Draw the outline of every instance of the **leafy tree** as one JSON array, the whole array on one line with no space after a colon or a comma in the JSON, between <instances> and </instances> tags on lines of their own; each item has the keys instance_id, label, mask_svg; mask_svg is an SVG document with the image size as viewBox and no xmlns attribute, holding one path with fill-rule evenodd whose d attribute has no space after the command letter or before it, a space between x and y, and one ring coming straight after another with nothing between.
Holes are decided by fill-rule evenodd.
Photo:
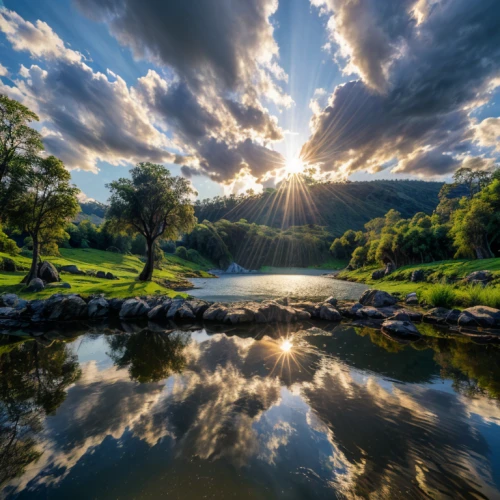
<instances>
[{"instance_id":1,"label":"leafy tree","mask_svg":"<svg viewBox=\"0 0 500 500\"><path fill-rule=\"evenodd\" d=\"M45 159L39 159L33 162L23 176L22 180L23 188L22 192L18 192L10 204L7 213L10 222L21 230L27 232L32 240L33 252L32 263L29 273L23 281L28 283L38 276L38 267L41 244L47 245L63 237L66 224L75 217L79 210L79 206L76 197L79 190L74 186L70 184L70 174L58 158L51 156Z\"/></svg>"},{"instance_id":2,"label":"leafy tree","mask_svg":"<svg viewBox=\"0 0 500 500\"><path fill-rule=\"evenodd\" d=\"M27 123L39 120L38 116L23 105L16 101L11 99L4 95L0 94L0 193L3 206L11 196L4 198L9 182L11 176L15 174L27 164L31 163L36 156L43 148L40 133L29 127Z\"/></svg>"},{"instance_id":3,"label":"leafy tree","mask_svg":"<svg viewBox=\"0 0 500 500\"><path fill-rule=\"evenodd\" d=\"M172 238L177 237L178 233L191 230L196 221L193 208L190 202L189 197L193 192L187 180L180 177L172 177L168 169L161 165L149 163L140 163L130 171L131 179L122 178L107 185L111 191L110 204L108 215L115 230L123 229L133 233L140 233L146 239L146 264L138 279L142 281L148 281L152 279L154 264L154 243L161 238Z\"/></svg>"}]
</instances>

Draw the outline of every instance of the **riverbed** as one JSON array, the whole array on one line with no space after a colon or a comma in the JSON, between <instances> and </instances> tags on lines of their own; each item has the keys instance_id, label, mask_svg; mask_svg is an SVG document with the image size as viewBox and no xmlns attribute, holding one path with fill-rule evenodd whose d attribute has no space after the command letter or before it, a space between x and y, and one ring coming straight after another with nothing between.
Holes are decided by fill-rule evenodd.
<instances>
[{"instance_id":1,"label":"riverbed","mask_svg":"<svg viewBox=\"0 0 500 500\"><path fill-rule=\"evenodd\" d=\"M329 271L321 270L291 268L282 269L278 272L268 273L236 274L222 274L217 278L208 279L202 278L189 279L196 288L189 290L189 294L195 297L213 301L229 302L239 300L260 300L273 299L278 297L315 298L325 298L332 295L341 300L357 300L368 287L362 284L345 282L324 276Z\"/></svg>"}]
</instances>

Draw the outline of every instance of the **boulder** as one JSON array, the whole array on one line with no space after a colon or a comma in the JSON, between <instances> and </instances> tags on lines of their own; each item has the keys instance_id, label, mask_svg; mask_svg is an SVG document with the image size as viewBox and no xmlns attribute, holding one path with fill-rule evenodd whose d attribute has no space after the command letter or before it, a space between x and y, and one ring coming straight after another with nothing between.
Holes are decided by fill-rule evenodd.
<instances>
[{"instance_id":1,"label":"boulder","mask_svg":"<svg viewBox=\"0 0 500 500\"><path fill-rule=\"evenodd\" d=\"M84 275L85 273L84 271L80 270L79 269L76 265L64 265L66 266L61 266L60 270L63 272L71 274L80 275Z\"/></svg>"},{"instance_id":2,"label":"boulder","mask_svg":"<svg viewBox=\"0 0 500 500\"><path fill-rule=\"evenodd\" d=\"M39 322L44 320L44 312L46 301L39 299L29 301L28 306L28 310L31 316L31 321L35 322Z\"/></svg>"},{"instance_id":3,"label":"boulder","mask_svg":"<svg viewBox=\"0 0 500 500\"><path fill-rule=\"evenodd\" d=\"M17 310L13 307L0 307L0 318L5 319L15 319L19 317L21 312Z\"/></svg>"},{"instance_id":4,"label":"boulder","mask_svg":"<svg viewBox=\"0 0 500 500\"><path fill-rule=\"evenodd\" d=\"M47 284L45 288L58 288L71 289L71 285L69 283L65 282L61 282L59 283L51 283Z\"/></svg>"},{"instance_id":5,"label":"boulder","mask_svg":"<svg viewBox=\"0 0 500 500\"><path fill-rule=\"evenodd\" d=\"M465 283L476 284L481 284L479 283L485 284L492 280L493 276L491 272L486 270L481 270L483 271L476 271L471 273L464 278Z\"/></svg>"},{"instance_id":6,"label":"boulder","mask_svg":"<svg viewBox=\"0 0 500 500\"><path fill-rule=\"evenodd\" d=\"M350 318L352 318L356 317L356 313L359 309L364 308L362 304L358 302L355 303L351 302L347 302L338 306L337 308L342 315L343 316Z\"/></svg>"},{"instance_id":7,"label":"boulder","mask_svg":"<svg viewBox=\"0 0 500 500\"><path fill-rule=\"evenodd\" d=\"M215 303L210 306L203 314L203 319L209 321L223 321L228 311L227 307L219 303Z\"/></svg>"},{"instance_id":8,"label":"boulder","mask_svg":"<svg viewBox=\"0 0 500 500\"><path fill-rule=\"evenodd\" d=\"M237 308L245 310L252 318L254 322L261 323L266 323L266 317L260 310L261 304L254 302L246 302L237 307Z\"/></svg>"},{"instance_id":9,"label":"boulder","mask_svg":"<svg viewBox=\"0 0 500 500\"><path fill-rule=\"evenodd\" d=\"M227 313L224 319L224 323L235 324L252 322L254 319L254 315L250 310L246 309L230 309Z\"/></svg>"},{"instance_id":10,"label":"boulder","mask_svg":"<svg viewBox=\"0 0 500 500\"><path fill-rule=\"evenodd\" d=\"M463 310L458 319L458 324L462 326L477 327L475 326L493 328L500 327L500 310L485 306L476 306Z\"/></svg>"},{"instance_id":11,"label":"boulder","mask_svg":"<svg viewBox=\"0 0 500 500\"><path fill-rule=\"evenodd\" d=\"M461 315L461 311L455 309L451 310L442 307L438 307L430 310L424 314L423 319L424 322L439 324L457 324L458 319Z\"/></svg>"},{"instance_id":12,"label":"boulder","mask_svg":"<svg viewBox=\"0 0 500 500\"><path fill-rule=\"evenodd\" d=\"M331 296L324 301L325 304L328 304L332 306L336 306L338 301L337 300L335 297Z\"/></svg>"},{"instance_id":13,"label":"boulder","mask_svg":"<svg viewBox=\"0 0 500 500\"><path fill-rule=\"evenodd\" d=\"M15 307L18 303L20 299L19 298L16 294L10 293L8 293L1 296L4 307Z\"/></svg>"},{"instance_id":14,"label":"boulder","mask_svg":"<svg viewBox=\"0 0 500 500\"><path fill-rule=\"evenodd\" d=\"M405 303L409 305L418 305L418 303L419 303L417 294L414 292L407 294L405 299Z\"/></svg>"},{"instance_id":15,"label":"boulder","mask_svg":"<svg viewBox=\"0 0 500 500\"><path fill-rule=\"evenodd\" d=\"M60 280L57 270L54 265L47 261L45 261L39 264L38 273L38 277L42 279L44 282L49 283L59 282Z\"/></svg>"},{"instance_id":16,"label":"boulder","mask_svg":"<svg viewBox=\"0 0 500 500\"><path fill-rule=\"evenodd\" d=\"M376 308L371 306L368 306L357 309L356 313L356 317L364 319L384 319L388 317L389 316L383 313L383 312Z\"/></svg>"},{"instance_id":17,"label":"boulder","mask_svg":"<svg viewBox=\"0 0 500 500\"><path fill-rule=\"evenodd\" d=\"M38 292L42 290L45 286L43 282L40 278L33 278L29 283L26 290L30 292Z\"/></svg>"},{"instance_id":18,"label":"boulder","mask_svg":"<svg viewBox=\"0 0 500 500\"><path fill-rule=\"evenodd\" d=\"M410 280L412 282L421 282L425 280L425 274L423 270L419 269L417 269L412 272Z\"/></svg>"},{"instance_id":19,"label":"boulder","mask_svg":"<svg viewBox=\"0 0 500 500\"><path fill-rule=\"evenodd\" d=\"M17 267L14 260L10 258L6 257L4 257L1 263L1 267L3 271L10 272L15 272L17 271Z\"/></svg>"},{"instance_id":20,"label":"boulder","mask_svg":"<svg viewBox=\"0 0 500 500\"><path fill-rule=\"evenodd\" d=\"M421 337L420 333L417 329L414 324L409 321L387 320L382 323L382 332L387 334L391 336L401 337L411 339L417 339Z\"/></svg>"},{"instance_id":21,"label":"boulder","mask_svg":"<svg viewBox=\"0 0 500 500\"><path fill-rule=\"evenodd\" d=\"M179 310L180 310L184 303L184 299L174 299L171 304L166 314L166 319L175 319Z\"/></svg>"},{"instance_id":22,"label":"boulder","mask_svg":"<svg viewBox=\"0 0 500 500\"><path fill-rule=\"evenodd\" d=\"M308 320L311 318L311 314L308 311L295 309L295 312L297 319L303 321Z\"/></svg>"},{"instance_id":23,"label":"boulder","mask_svg":"<svg viewBox=\"0 0 500 500\"><path fill-rule=\"evenodd\" d=\"M77 320L86 317L88 310L87 305L81 297L77 295L55 295L47 300L44 309L44 314L49 321L68 321Z\"/></svg>"},{"instance_id":24,"label":"boulder","mask_svg":"<svg viewBox=\"0 0 500 500\"><path fill-rule=\"evenodd\" d=\"M177 312L177 316L181 319L196 319L196 316L191 308L187 302L184 302L178 310Z\"/></svg>"},{"instance_id":25,"label":"boulder","mask_svg":"<svg viewBox=\"0 0 500 500\"><path fill-rule=\"evenodd\" d=\"M102 279L106 279L106 273L103 271L97 271L95 276L98 278Z\"/></svg>"},{"instance_id":26,"label":"boulder","mask_svg":"<svg viewBox=\"0 0 500 500\"><path fill-rule=\"evenodd\" d=\"M423 315L422 313L408 309L399 309L393 314L388 318L392 320L403 321L418 321L418 322L422 321Z\"/></svg>"},{"instance_id":27,"label":"boulder","mask_svg":"<svg viewBox=\"0 0 500 500\"><path fill-rule=\"evenodd\" d=\"M386 276L390 274L396 270L396 266L392 263L388 262L384 271L384 275Z\"/></svg>"},{"instance_id":28,"label":"boulder","mask_svg":"<svg viewBox=\"0 0 500 500\"><path fill-rule=\"evenodd\" d=\"M210 305L211 304L203 300L189 300L186 302L197 318L202 318L205 311L209 308Z\"/></svg>"},{"instance_id":29,"label":"boulder","mask_svg":"<svg viewBox=\"0 0 500 500\"><path fill-rule=\"evenodd\" d=\"M393 296L386 292L378 290L372 289L364 292L359 301L363 306L367 306L380 307L389 306L393 305L397 303L397 298Z\"/></svg>"},{"instance_id":30,"label":"boulder","mask_svg":"<svg viewBox=\"0 0 500 500\"><path fill-rule=\"evenodd\" d=\"M385 275L385 269L380 269L382 270L377 270L372 273L371 278L374 280L382 279Z\"/></svg>"},{"instance_id":31,"label":"boulder","mask_svg":"<svg viewBox=\"0 0 500 500\"><path fill-rule=\"evenodd\" d=\"M137 297L131 299L125 300L122 305L119 314L120 318L134 318L144 316L146 316L150 310L150 306L143 300Z\"/></svg>"},{"instance_id":32,"label":"boulder","mask_svg":"<svg viewBox=\"0 0 500 500\"><path fill-rule=\"evenodd\" d=\"M108 272L105 274L105 278L109 280L115 280L120 279L114 275L110 272Z\"/></svg>"},{"instance_id":33,"label":"boulder","mask_svg":"<svg viewBox=\"0 0 500 500\"><path fill-rule=\"evenodd\" d=\"M263 322L270 323L276 322L281 323L290 323L296 319L294 309L288 306L283 306L272 301L264 302L259 309L259 311L263 316Z\"/></svg>"},{"instance_id":34,"label":"boulder","mask_svg":"<svg viewBox=\"0 0 500 500\"><path fill-rule=\"evenodd\" d=\"M108 300L108 304L110 309L110 312L117 314L119 313L125 300L126 299L117 298L113 298Z\"/></svg>"},{"instance_id":35,"label":"boulder","mask_svg":"<svg viewBox=\"0 0 500 500\"><path fill-rule=\"evenodd\" d=\"M241 266L234 262L225 270L226 275L227 274L244 274L249 273L249 271Z\"/></svg>"},{"instance_id":36,"label":"boulder","mask_svg":"<svg viewBox=\"0 0 500 500\"><path fill-rule=\"evenodd\" d=\"M320 319L326 320L329 321L341 321L342 317L338 310L333 307L334 306L323 305L320 310L320 314L319 315Z\"/></svg>"},{"instance_id":37,"label":"boulder","mask_svg":"<svg viewBox=\"0 0 500 500\"><path fill-rule=\"evenodd\" d=\"M171 304L173 300L168 299L152 308L148 313L148 319L155 321L160 321L166 319L166 315Z\"/></svg>"},{"instance_id":38,"label":"boulder","mask_svg":"<svg viewBox=\"0 0 500 500\"><path fill-rule=\"evenodd\" d=\"M107 300L103 297L98 297L89 301L88 306L88 316L91 318L101 318L109 316L109 305Z\"/></svg>"}]
</instances>

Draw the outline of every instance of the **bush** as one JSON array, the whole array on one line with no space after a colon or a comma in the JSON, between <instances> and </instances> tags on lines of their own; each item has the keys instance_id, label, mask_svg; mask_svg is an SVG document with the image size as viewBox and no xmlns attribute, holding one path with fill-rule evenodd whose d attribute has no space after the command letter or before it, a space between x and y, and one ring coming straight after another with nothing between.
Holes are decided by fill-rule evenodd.
<instances>
[{"instance_id":1,"label":"bush","mask_svg":"<svg viewBox=\"0 0 500 500\"><path fill-rule=\"evenodd\" d=\"M435 285L424 293L423 297L426 302L435 307L452 308L457 302L458 296L454 288L450 285L442 283Z\"/></svg>"},{"instance_id":2,"label":"bush","mask_svg":"<svg viewBox=\"0 0 500 500\"><path fill-rule=\"evenodd\" d=\"M182 259L187 260L188 260L188 253L186 247L182 246L180 246L176 248L175 255Z\"/></svg>"},{"instance_id":3,"label":"bush","mask_svg":"<svg viewBox=\"0 0 500 500\"><path fill-rule=\"evenodd\" d=\"M199 252L193 249L189 249L187 252L187 260L194 263L201 265L203 265L203 259Z\"/></svg>"},{"instance_id":4,"label":"bush","mask_svg":"<svg viewBox=\"0 0 500 500\"><path fill-rule=\"evenodd\" d=\"M17 245L15 241L11 239L3 232L1 226L0 228L0 251L14 256L20 253L20 250Z\"/></svg>"},{"instance_id":5,"label":"bush","mask_svg":"<svg viewBox=\"0 0 500 500\"><path fill-rule=\"evenodd\" d=\"M465 292L465 296L464 301L467 306L472 306L481 305L495 308L500 309L500 289L488 286L484 287L481 285L470 285Z\"/></svg>"}]
</instances>

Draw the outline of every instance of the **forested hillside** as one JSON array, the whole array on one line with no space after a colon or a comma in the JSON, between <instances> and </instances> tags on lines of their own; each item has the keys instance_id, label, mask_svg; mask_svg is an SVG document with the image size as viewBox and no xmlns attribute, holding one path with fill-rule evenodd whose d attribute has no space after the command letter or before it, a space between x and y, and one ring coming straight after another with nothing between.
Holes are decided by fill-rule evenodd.
<instances>
[{"instance_id":1,"label":"forested hillside","mask_svg":"<svg viewBox=\"0 0 500 500\"><path fill-rule=\"evenodd\" d=\"M278 189L268 189L260 195L249 195L221 197L196 202L195 211L199 221L208 220L212 222L224 219L234 222L243 219L263 225L282 228L312 224L326 226L333 236L339 236L349 229L363 229L364 224L375 217L384 216L391 208L400 212L403 217L411 217L418 212L432 213L439 201L438 194L442 186L441 182L409 181L389 181L385 180L366 182L328 183L309 185L302 181L293 178Z\"/></svg>"}]
</instances>

